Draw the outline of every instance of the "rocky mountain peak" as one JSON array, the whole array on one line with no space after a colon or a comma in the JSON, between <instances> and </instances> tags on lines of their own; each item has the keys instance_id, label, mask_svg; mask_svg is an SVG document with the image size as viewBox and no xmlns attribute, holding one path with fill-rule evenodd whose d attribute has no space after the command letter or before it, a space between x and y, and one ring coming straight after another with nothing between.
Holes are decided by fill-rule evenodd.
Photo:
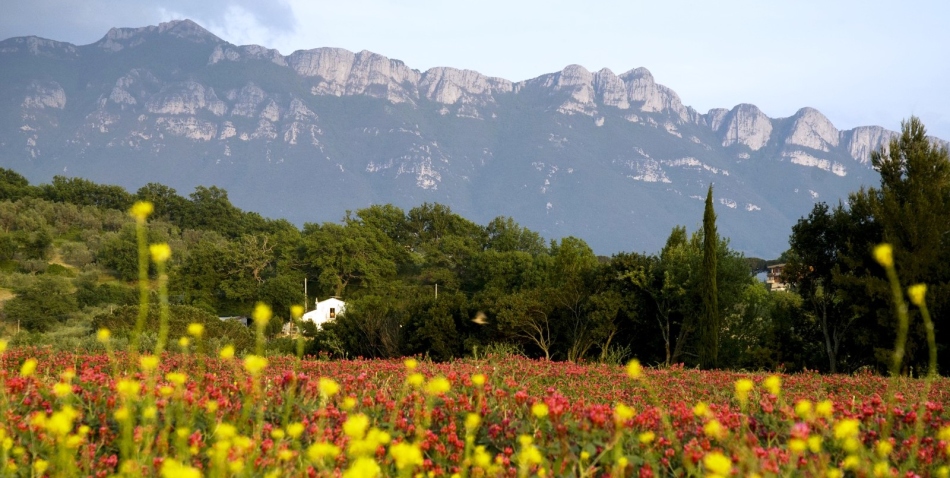
<instances>
[{"instance_id":1,"label":"rocky mountain peak","mask_svg":"<svg viewBox=\"0 0 950 478\"><path fill-rule=\"evenodd\" d=\"M839 132L827 118L817 110L809 107L799 109L792 117L794 121L790 134L785 138L785 143L789 145L796 145L827 152L839 145Z\"/></svg>"},{"instance_id":2,"label":"rocky mountain peak","mask_svg":"<svg viewBox=\"0 0 950 478\"><path fill-rule=\"evenodd\" d=\"M71 44L42 38L35 36L26 36L24 37L14 37L0 42L0 54L26 53L39 56L54 57L74 57L78 55L77 48Z\"/></svg>"},{"instance_id":3,"label":"rocky mountain peak","mask_svg":"<svg viewBox=\"0 0 950 478\"><path fill-rule=\"evenodd\" d=\"M761 149L769 142L773 128L771 120L757 107L751 104L740 104L727 112L723 109L711 110L709 114L709 123L712 129L720 133L723 147L727 147L736 144L742 144L754 151Z\"/></svg>"},{"instance_id":4,"label":"rocky mountain peak","mask_svg":"<svg viewBox=\"0 0 950 478\"><path fill-rule=\"evenodd\" d=\"M108 51L119 51L125 48L132 48L145 42L149 36L156 34L169 36L184 39L198 43L224 43L221 39L191 20L175 20L141 28L111 28L104 37L93 45Z\"/></svg>"}]
</instances>

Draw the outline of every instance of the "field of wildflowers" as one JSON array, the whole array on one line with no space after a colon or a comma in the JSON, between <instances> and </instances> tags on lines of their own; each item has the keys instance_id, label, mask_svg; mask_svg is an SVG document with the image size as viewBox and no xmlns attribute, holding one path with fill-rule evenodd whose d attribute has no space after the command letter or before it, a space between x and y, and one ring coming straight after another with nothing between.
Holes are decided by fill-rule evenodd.
<instances>
[{"instance_id":1,"label":"field of wildflowers","mask_svg":"<svg viewBox=\"0 0 950 478\"><path fill-rule=\"evenodd\" d=\"M636 361L627 366L582 365L501 356L439 364L415 361L320 361L252 355L239 360L226 348L216 356L182 353L135 356L126 353L71 355L40 349L10 349L0 356L1 476L447 476L887 476L947 476L950 451L950 380L886 379L878 376L767 375L681 369L643 369Z\"/></svg>"},{"instance_id":2,"label":"field of wildflowers","mask_svg":"<svg viewBox=\"0 0 950 478\"><path fill-rule=\"evenodd\" d=\"M134 335L128 351L114 351L109 330L97 331L106 354L72 354L45 348L10 348L0 339L0 476L322 477L431 476L471 477L784 476L950 476L950 380L931 374L924 380L898 376L906 316L902 316L892 379L869 374L852 376L786 375L690 370L679 367L645 370L637 360L621 366L528 360L517 356L496 356L445 363L367 360L322 361L290 356L263 357L263 335L272 311L260 303L253 313L257 334L256 353L238 358L232 346L206 351L203 325L191 324L173 352L167 351L167 278L162 267L171 252L166 244L145 248L143 226L150 207L140 203L131 211L139 222L143 312L135 329L141 331L145 317L148 254L156 264L163 315L155 350L142 354ZM875 257L894 276L890 250L878 249ZM910 302L922 308L925 288L913 286Z\"/></svg>"}]
</instances>

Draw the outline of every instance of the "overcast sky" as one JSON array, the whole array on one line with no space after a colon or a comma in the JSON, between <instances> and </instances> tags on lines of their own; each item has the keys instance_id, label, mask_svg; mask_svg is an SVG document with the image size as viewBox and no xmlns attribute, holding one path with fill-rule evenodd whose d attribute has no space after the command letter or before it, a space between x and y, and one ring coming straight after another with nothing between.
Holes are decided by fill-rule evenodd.
<instances>
[{"instance_id":1,"label":"overcast sky","mask_svg":"<svg viewBox=\"0 0 950 478\"><path fill-rule=\"evenodd\" d=\"M190 18L230 43L264 45L288 54L296 50L330 46L356 51L368 50L399 60L420 71L437 66L451 66L518 81L557 71L570 64L579 64L594 72L605 66L618 74L642 65L651 71L657 81L677 91L684 103L702 111L744 103L756 104L770 117L787 117L806 105L822 111L840 130L871 124L898 130L901 120L917 114L932 134L950 140L950 0L744 0L586 1L484 0L469 2L446 0L121 0L5 0L0 8L0 39L29 34L81 45L99 40L110 27L140 27L174 19Z\"/></svg>"}]
</instances>

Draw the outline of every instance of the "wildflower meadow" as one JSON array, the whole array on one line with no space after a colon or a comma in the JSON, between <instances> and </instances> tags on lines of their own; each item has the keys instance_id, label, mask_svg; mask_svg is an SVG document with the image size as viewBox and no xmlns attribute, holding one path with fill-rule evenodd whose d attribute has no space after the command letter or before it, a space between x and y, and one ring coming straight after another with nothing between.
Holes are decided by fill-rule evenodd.
<instances>
[{"instance_id":1,"label":"wildflower meadow","mask_svg":"<svg viewBox=\"0 0 950 478\"><path fill-rule=\"evenodd\" d=\"M49 348L0 346L0 476L324 477L429 476L461 477L844 476L950 476L950 381L935 374L935 354L926 378L910 378L898 374L907 321L903 293L895 278L890 248L875 249L875 258L891 275L899 321L892 376L749 373L687 369L681 366L650 368L633 359L626 366L533 360L515 355L493 355L437 363L417 358L385 360L323 360L301 356L268 356L263 353L263 333L273 314L270 307L259 303L253 314L257 350L240 357L230 345L213 351L205 341L203 325L191 324L183 337L168 337L165 312L154 349L142 353L134 335L129 346L116 349L109 329L96 332L105 353L67 353ZM172 252L165 244L147 246L139 234L141 287L157 287L163 310L168 308L164 264ZM930 324L923 299L927 288L917 284L908 295ZM142 230L150 205L141 202L131 210ZM143 327L149 294L144 293L137 331ZM158 273L154 282L146 275L150 260Z\"/></svg>"}]
</instances>

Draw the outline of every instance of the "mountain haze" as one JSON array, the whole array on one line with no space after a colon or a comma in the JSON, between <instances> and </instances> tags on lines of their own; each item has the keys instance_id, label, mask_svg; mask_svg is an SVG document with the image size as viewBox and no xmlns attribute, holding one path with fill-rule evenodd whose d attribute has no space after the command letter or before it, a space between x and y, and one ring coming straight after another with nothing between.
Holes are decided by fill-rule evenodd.
<instances>
[{"instance_id":1,"label":"mountain haze","mask_svg":"<svg viewBox=\"0 0 950 478\"><path fill-rule=\"evenodd\" d=\"M298 223L336 221L348 210L385 202L408 208L427 202L440 202L477 223L503 214L551 239L572 234L585 240L599 253L658 250L675 224L696 231L701 221L706 188L713 182L720 234L731 238L733 247L759 257L775 257L786 248L791 225L819 200L834 203L862 185L877 185L878 175L869 166L869 153L885 144L894 132L874 125L839 131L819 111L805 107L789 118L770 118L750 103L698 113L641 67L618 75L606 68L593 72L577 65L519 83L443 66L422 72L373 52L320 48L285 55L257 45L238 46L227 43L189 20L141 28L113 28L97 43L79 46L31 36L0 41L0 166L16 170L34 181L49 181L54 175L77 176L134 190L152 181L167 184L186 196L197 185L224 187L236 206Z\"/></svg>"}]
</instances>

